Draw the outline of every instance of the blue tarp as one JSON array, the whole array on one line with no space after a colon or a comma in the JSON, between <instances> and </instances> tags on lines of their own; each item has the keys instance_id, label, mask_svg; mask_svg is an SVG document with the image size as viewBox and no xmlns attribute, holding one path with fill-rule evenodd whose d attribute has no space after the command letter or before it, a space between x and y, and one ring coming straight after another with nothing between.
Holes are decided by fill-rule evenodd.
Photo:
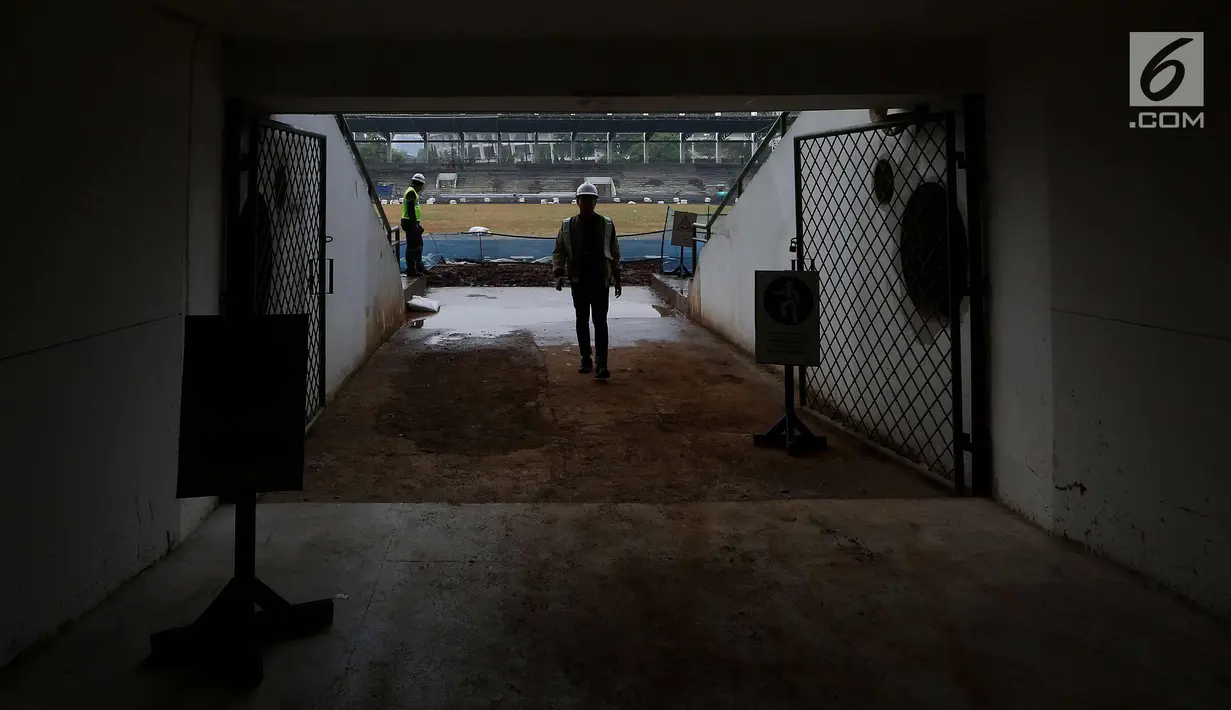
<instances>
[{"instance_id":1,"label":"blue tarp","mask_svg":"<svg viewBox=\"0 0 1231 710\"><path fill-rule=\"evenodd\" d=\"M490 262L496 260L511 260L523 262L532 262L550 259L555 239L492 237L481 238L469 235L426 235L424 242L424 265L428 268L450 261L475 262ZM664 272L672 272L679 268L680 248L667 245L663 250L661 237L656 236L651 238L619 239L622 262L664 259ZM683 249L683 260L686 268L691 272L692 264L692 249ZM400 268L405 269L405 243L399 245ZM698 254L705 244L698 243Z\"/></svg>"}]
</instances>

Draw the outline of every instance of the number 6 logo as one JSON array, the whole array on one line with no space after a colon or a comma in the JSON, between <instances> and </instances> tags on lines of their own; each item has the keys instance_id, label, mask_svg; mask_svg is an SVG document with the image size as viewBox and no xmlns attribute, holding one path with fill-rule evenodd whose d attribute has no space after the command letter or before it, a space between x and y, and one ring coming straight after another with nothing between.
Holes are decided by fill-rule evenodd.
<instances>
[{"instance_id":1,"label":"number 6 logo","mask_svg":"<svg viewBox=\"0 0 1231 710\"><path fill-rule=\"evenodd\" d=\"M1204 103L1204 36L1202 32L1130 32L1129 37L1129 106L1156 110L1163 107L1200 108Z\"/></svg>"},{"instance_id":2,"label":"number 6 logo","mask_svg":"<svg viewBox=\"0 0 1231 710\"><path fill-rule=\"evenodd\" d=\"M1164 101L1172 96L1183 83L1186 70L1184 64L1175 58L1167 58L1180 48L1192 42L1194 38L1188 37L1182 37L1171 42L1158 51L1149 61L1142 72L1139 80L1142 93L1151 101L1156 102ZM1171 79L1159 91L1152 90L1152 83L1165 69L1174 69Z\"/></svg>"}]
</instances>

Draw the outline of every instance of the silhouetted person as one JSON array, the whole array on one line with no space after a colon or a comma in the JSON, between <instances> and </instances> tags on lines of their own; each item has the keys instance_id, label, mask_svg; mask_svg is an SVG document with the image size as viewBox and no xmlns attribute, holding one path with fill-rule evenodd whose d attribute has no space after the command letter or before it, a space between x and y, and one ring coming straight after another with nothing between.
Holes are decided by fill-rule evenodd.
<instances>
[{"instance_id":1,"label":"silhouetted person","mask_svg":"<svg viewBox=\"0 0 1231 710\"><path fill-rule=\"evenodd\" d=\"M615 297L622 296L620 277L620 254L613 220L595 212L598 195L595 185L585 182L576 190L579 214L563 221L553 251L553 263L557 291L569 283L576 316L576 329L582 359L579 372L588 373L593 370L597 378L605 380L611 376L608 367L608 336L607 317L610 287L614 285ZM594 325L594 348L592 357L589 327L591 317Z\"/></svg>"},{"instance_id":2,"label":"silhouetted person","mask_svg":"<svg viewBox=\"0 0 1231 710\"><path fill-rule=\"evenodd\" d=\"M411 182L404 194L402 205L401 227L406 239L406 250L405 254L406 266L404 273L411 276L417 276L426 274L422 260L424 244L423 239L424 230L421 223L421 211L420 196L425 184L425 179L422 174L417 173L412 176Z\"/></svg>"}]
</instances>

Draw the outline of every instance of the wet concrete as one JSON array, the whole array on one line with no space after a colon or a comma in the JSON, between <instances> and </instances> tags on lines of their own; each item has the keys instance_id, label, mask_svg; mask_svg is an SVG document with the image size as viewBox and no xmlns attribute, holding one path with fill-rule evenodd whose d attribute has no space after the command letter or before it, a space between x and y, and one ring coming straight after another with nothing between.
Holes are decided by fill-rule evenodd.
<instances>
[{"instance_id":1,"label":"wet concrete","mask_svg":"<svg viewBox=\"0 0 1231 710\"><path fill-rule=\"evenodd\" d=\"M566 345L575 343L573 306L568 289L558 292L553 288L475 288L459 287L434 289L430 295L442 304L441 312L426 322L423 331L429 346L444 342L498 337L516 332L528 332L540 346ZM627 287L620 298L610 297L609 318L612 347L625 347L648 341L678 341L685 336L684 323L664 323L659 320L660 313L653 306L662 304L646 287Z\"/></svg>"},{"instance_id":2,"label":"wet concrete","mask_svg":"<svg viewBox=\"0 0 1231 710\"><path fill-rule=\"evenodd\" d=\"M666 505L334 505L298 504L259 507L257 560L260 577L294 600L336 597L336 620L328 632L267 649L265 683L248 694L232 694L183 674L140 670L148 632L190 620L228 578L233 520L225 507L179 549L44 647L0 672L0 708L37 708L290 708L306 710L517 707L522 708L1216 708L1231 700L1231 633L1127 574L1044 535L1006 511L984 500L927 500L826 500Z\"/></svg>"}]
</instances>

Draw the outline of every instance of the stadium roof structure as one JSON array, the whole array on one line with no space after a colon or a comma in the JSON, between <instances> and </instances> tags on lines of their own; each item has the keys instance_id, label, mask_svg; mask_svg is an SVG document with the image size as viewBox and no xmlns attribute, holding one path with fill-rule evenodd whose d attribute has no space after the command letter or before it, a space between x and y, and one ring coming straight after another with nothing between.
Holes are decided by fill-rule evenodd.
<instances>
[{"instance_id":1,"label":"stadium roof structure","mask_svg":"<svg viewBox=\"0 0 1231 710\"><path fill-rule=\"evenodd\" d=\"M537 114L377 115L347 115L345 119L351 132L402 134L427 133L614 133L712 133L721 134L758 132L770 128L777 117L774 113L755 114L678 114L674 115L654 114Z\"/></svg>"}]
</instances>

